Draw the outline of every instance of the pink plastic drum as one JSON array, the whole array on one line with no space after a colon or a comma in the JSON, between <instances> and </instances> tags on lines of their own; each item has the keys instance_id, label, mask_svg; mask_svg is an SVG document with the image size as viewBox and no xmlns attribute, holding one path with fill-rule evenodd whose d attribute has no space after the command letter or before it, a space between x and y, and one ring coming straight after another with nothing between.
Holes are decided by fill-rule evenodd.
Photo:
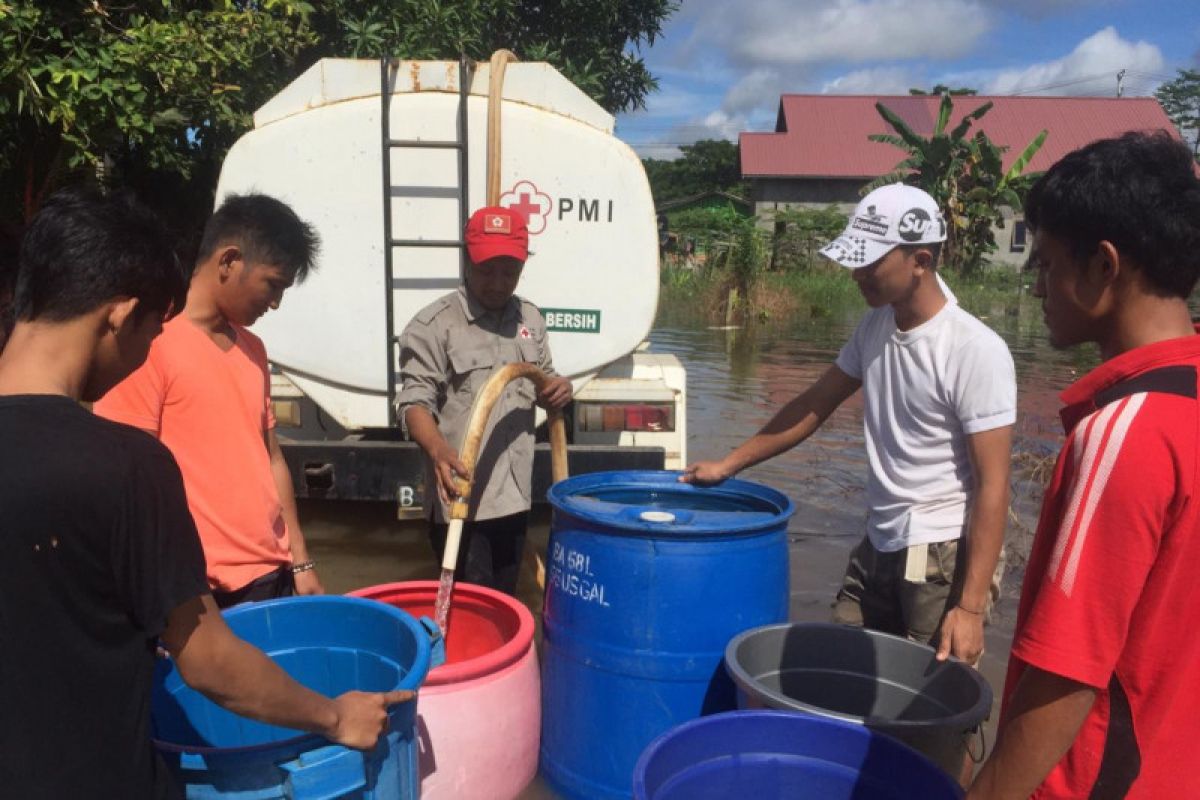
<instances>
[{"instance_id":1,"label":"pink plastic drum","mask_svg":"<svg viewBox=\"0 0 1200 800\"><path fill-rule=\"evenodd\" d=\"M534 619L528 609L514 598L481 586L459 583L454 589L444 665L431 670L419 693L417 725L422 798L453 800L512 800L529 784L537 770L540 730L540 675L533 641ZM350 594L393 605L415 616L433 616L438 586L437 581L414 581L367 587Z\"/></svg>"}]
</instances>

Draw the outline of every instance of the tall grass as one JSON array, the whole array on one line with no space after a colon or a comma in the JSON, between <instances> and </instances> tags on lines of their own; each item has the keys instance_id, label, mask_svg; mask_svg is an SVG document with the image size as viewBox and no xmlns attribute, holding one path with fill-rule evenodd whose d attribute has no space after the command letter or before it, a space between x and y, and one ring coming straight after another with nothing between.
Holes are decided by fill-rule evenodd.
<instances>
[{"instance_id":1,"label":"tall grass","mask_svg":"<svg viewBox=\"0 0 1200 800\"><path fill-rule=\"evenodd\" d=\"M747 316L761 322L783 322L794 316L815 317L840 314L863 304L862 298L847 269L831 265L807 269L760 273L756 287L747 302ZM692 320L712 324L724 322L724 301L728 278L724 270L689 269L669 266L663 269L659 309L660 323L671 324ZM964 309L981 317L1015 315L1023 305L1029 306L1028 292L1031 276L1008 268L998 267L966 276L947 272L944 277Z\"/></svg>"}]
</instances>

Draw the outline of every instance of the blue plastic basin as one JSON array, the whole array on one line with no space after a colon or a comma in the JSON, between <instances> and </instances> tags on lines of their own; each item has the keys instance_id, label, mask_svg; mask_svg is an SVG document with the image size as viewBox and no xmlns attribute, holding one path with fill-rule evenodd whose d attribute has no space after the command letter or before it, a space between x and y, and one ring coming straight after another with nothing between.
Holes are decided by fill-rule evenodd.
<instances>
[{"instance_id":1,"label":"blue plastic basin","mask_svg":"<svg viewBox=\"0 0 1200 800\"><path fill-rule=\"evenodd\" d=\"M955 800L963 795L957 784L925 757L889 737L850 722L789 712L767 711L743 711L720 714L685 723L654 741L640 757L633 779L634 800L726 800L730 798L808 800Z\"/></svg>"},{"instance_id":2,"label":"blue plastic basin","mask_svg":"<svg viewBox=\"0 0 1200 800\"><path fill-rule=\"evenodd\" d=\"M355 798L366 800L398 800L418 797L419 781L415 730L416 702L394 706L389 715L389 730L373 751L366 753L338 746L319 736L257 722L226 711L186 685L169 659L160 661L151 703L155 744L191 798L249 800ZM442 644L433 622L417 620L397 608L359 598L330 596L288 598L238 606L223 613L234 633L263 650L296 681L331 698L349 690L376 691L419 688L430 668L442 662Z\"/></svg>"}]
</instances>

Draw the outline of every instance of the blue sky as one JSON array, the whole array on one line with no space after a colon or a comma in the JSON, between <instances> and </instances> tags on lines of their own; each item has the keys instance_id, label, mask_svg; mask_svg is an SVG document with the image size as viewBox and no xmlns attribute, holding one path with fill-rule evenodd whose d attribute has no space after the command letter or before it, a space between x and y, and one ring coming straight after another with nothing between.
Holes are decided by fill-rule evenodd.
<instances>
[{"instance_id":1,"label":"blue sky","mask_svg":"<svg viewBox=\"0 0 1200 800\"><path fill-rule=\"evenodd\" d=\"M683 0L658 41L641 52L661 88L647 99L647 109L618 116L617 134L644 156L670 158L678 154L678 145L704 138L736 138L740 130L773 130L780 93L905 94L909 87L929 88L938 83L975 88L985 94L1116 95L1118 71L1125 69L1125 95L1149 95L1180 68L1200 68L1200 0Z\"/></svg>"}]
</instances>

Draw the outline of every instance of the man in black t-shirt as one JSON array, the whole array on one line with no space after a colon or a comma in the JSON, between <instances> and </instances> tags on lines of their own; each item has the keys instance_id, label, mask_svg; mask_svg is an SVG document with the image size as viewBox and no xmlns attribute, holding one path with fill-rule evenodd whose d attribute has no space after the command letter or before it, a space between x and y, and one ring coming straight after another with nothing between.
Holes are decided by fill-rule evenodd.
<instances>
[{"instance_id":1,"label":"man in black t-shirt","mask_svg":"<svg viewBox=\"0 0 1200 800\"><path fill-rule=\"evenodd\" d=\"M175 258L161 226L147 209L123 198L76 192L52 197L29 227L22 244L13 302L15 329L0 358L0 709L0 795L16 798L166 798L179 794L151 747L149 732L150 693L157 640L170 652L185 682L231 710L274 724L314 732L346 746L370 749L386 728L386 707L412 698L412 692L348 693L331 700L301 687L258 650L231 634L208 593L203 553L188 510L179 470L168 450L146 433L92 416L78 401L94 401L142 362L165 317L183 307L188 276Z\"/></svg>"}]
</instances>

